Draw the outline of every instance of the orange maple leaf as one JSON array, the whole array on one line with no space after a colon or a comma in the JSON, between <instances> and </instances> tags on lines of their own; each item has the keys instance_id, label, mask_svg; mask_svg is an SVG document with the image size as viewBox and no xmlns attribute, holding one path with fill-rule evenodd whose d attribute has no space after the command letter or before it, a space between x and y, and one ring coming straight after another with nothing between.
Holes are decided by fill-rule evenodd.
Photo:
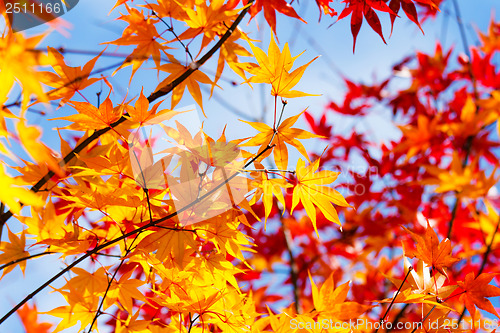
<instances>
[{"instance_id":1,"label":"orange maple leaf","mask_svg":"<svg viewBox=\"0 0 500 333\"><path fill-rule=\"evenodd\" d=\"M15 233L11 232L9 228L7 228L8 232L9 242L4 242L6 241L0 243L0 251L3 252L0 256L0 265L8 263L14 260L30 256L29 251L25 251L26 241L25 232L23 231L20 237L17 237ZM13 270L18 264L24 275L24 273L26 266L26 261L19 261L21 262L5 267L3 270L2 277L8 273Z\"/></svg>"},{"instance_id":2,"label":"orange maple leaf","mask_svg":"<svg viewBox=\"0 0 500 333\"><path fill-rule=\"evenodd\" d=\"M31 307L27 304L26 304L17 311L17 315L18 314L24 327L26 333L48 333L50 329L53 325L49 323L45 322L38 322L38 314L36 304Z\"/></svg>"},{"instance_id":3,"label":"orange maple leaf","mask_svg":"<svg viewBox=\"0 0 500 333\"><path fill-rule=\"evenodd\" d=\"M150 17L146 18L142 12L125 4L129 15L122 15L119 19L128 23L129 25L123 32L122 36L116 40L104 44L127 45L137 46L117 70L122 68L131 64L133 65L131 79L142 64L151 57L157 66L159 66L162 56L162 51L167 57L168 55L165 50L170 48L165 45L167 42L157 31L154 24L156 21Z\"/></svg>"},{"instance_id":4,"label":"orange maple leaf","mask_svg":"<svg viewBox=\"0 0 500 333\"><path fill-rule=\"evenodd\" d=\"M79 113L74 115L51 119L54 120L66 120L75 122L68 127L74 130L97 130L108 127L122 116L123 110L123 106L113 107L111 100L108 97L98 108L87 102L78 102L72 101L71 104Z\"/></svg>"},{"instance_id":5,"label":"orange maple leaf","mask_svg":"<svg viewBox=\"0 0 500 333\"><path fill-rule=\"evenodd\" d=\"M51 100L62 98L62 102L69 100L75 93L84 89L102 78L89 78L97 60L103 52L88 62L83 67L71 67L66 65L63 55L53 48L49 47L48 52L53 59L54 64L52 66L56 73L48 72L41 72L41 82L51 87L55 88L47 93L48 98Z\"/></svg>"},{"instance_id":6,"label":"orange maple leaf","mask_svg":"<svg viewBox=\"0 0 500 333\"><path fill-rule=\"evenodd\" d=\"M500 317L491 303L487 298L500 296L500 288L488 284L498 273L484 273L475 278L475 274L472 272L467 274L464 281L459 281L458 284L465 292L460 296L459 300L465 304L465 306L473 318L475 318L476 306L481 309L495 315L499 318Z\"/></svg>"},{"instance_id":7,"label":"orange maple leaf","mask_svg":"<svg viewBox=\"0 0 500 333\"><path fill-rule=\"evenodd\" d=\"M417 243L416 250L411 250L403 248L405 255L411 258L415 258L416 257L420 259L429 266L436 270L447 277L447 274L445 268L450 266L461 259L452 257L451 241L448 238L440 242L436 234L428 222L427 228L425 234L425 238L411 231L403 226L403 227Z\"/></svg>"},{"instance_id":8,"label":"orange maple leaf","mask_svg":"<svg viewBox=\"0 0 500 333\"><path fill-rule=\"evenodd\" d=\"M199 83L209 84L213 86L219 86L214 82L205 74L199 70L194 72L186 79L180 83L173 89L172 93L171 108L174 108L180 101L184 93L186 86L196 103L201 107L203 112L203 104L201 91L199 85ZM171 74L156 87L155 92L161 90L173 82L177 78L181 76L184 72L190 68L189 66L184 66L174 59L171 58L172 63L164 64L156 68L159 70L164 71Z\"/></svg>"}]
</instances>

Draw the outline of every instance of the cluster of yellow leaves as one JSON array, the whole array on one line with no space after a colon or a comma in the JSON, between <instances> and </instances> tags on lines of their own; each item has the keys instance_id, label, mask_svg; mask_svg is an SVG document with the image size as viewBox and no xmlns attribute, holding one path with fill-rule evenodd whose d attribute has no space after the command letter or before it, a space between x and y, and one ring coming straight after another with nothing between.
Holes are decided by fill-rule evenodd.
<instances>
[{"instance_id":1,"label":"cluster of yellow leaves","mask_svg":"<svg viewBox=\"0 0 500 333\"><path fill-rule=\"evenodd\" d=\"M478 163L477 159L467 166L463 166L462 162L457 153L454 153L449 170L444 169L429 165L425 167L427 171L431 176L420 181L421 184L440 185L434 190L438 193L450 191L456 191L459 196L474 198L485 196L493 185L494 186L497 182L494 171L487 177L484 170L477 170Z\"/></svg>"},{"instance_id":2,"label":"cluster of yellow leaves","mask_svg":"<svg viewBox=\"0 0 500 333\"><path fill-rule=\"evenodd\" d=\"M2 35L0 42L0 104L4 105L8 98L8 94L17 81L22 87L22 110L26 109L30 101L30 97L34 95L41 101L48 101L47 97L43 90L41 83L42 79L42 75L37 71L37 67L49 64L47 57L40 51L36 50L36 47L45 36L41 35L28 38L24 38L22 34L16 34L9 30Z\"/></svg>"}]
</instances>

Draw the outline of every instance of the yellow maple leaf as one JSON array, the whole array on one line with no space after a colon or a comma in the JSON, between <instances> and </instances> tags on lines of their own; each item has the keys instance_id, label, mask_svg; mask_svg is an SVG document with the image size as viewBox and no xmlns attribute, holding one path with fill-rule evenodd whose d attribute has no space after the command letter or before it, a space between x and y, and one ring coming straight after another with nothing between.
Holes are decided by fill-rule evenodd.
<instances>
[{"instance_id":1,"label":"yellow maple leaf","mask_svg":"<svg viewBox=\"0 0 500 333\"><path fill-rule=\"evenodd\" d=\"M0 201L7 206L14 214L18 214L20 212L21 206L18 200L23 204L38 207L44 206L44 201L37 195L33 192L24 188L16 186L17 185L13 178L6 174L4 170L3 165L0 165L0 188L2 189L0 192Z\"/></svg>"},{"instance_id":2,"label":"yellow maple leaf","mask_svg":"<svg viewBox=\"0 0 500 333\"><path fill-rule=\"evenodd\" d=\"M118 300L123 308L129 313L133 313L133 300L145 301L145 297L137 288L143 285L145 282L141 280L137 279L132 279L131 276L135 269L133 269L122 275L118 281L113 280L107 296L104 302L104 309L105 309L113 305Z\"/></svg>"},{"instance_id":3,"label":"yellow maple leaf","mask_svg":"<svg viewBox=\"0 0 500 333\"><path fill-rule=\"evenodd\" d=\"M217 36L223 35L227 29L227 22L233 21L238 15L239 9L234 9L235 2L231 2L224 4L225 0L214 0L209 2L209 6L204 2L199 1L190 3L185 1L180 2L187 17L182 20L190 27L179 36L181 40L194 38L203 33L203 38L201 43L200 52Z\"/></svg>"},{"instance_id":4,"label":"yellow maple leaf","mask_svg":"<svg viewBox=\"0 0 500 333\"><path fill-rule=\"evenodd\" d=\"M40 101L47 101L48 99L43 90L40 82L39 75L35 68L48 63L46 57L39 51L34 50L45 36L41 35L36 36L25 39L21 33L14 33L8 28L8 33L3 35L0 39L0 104L4 104L7 99L7 96L15 82L18 81L22 88L22 109L25 111L30 101L30 97L33 93Z\"/></svg>"},{"instance_id":5,"label":"yellow maple leaf","mask_svg":"<svg viewBox=\"0 0 500 333\"><path fill-rule=\"evenodd\" d=\"M455 151L453 154L453 159L448 170L432 165L425 166L426 169L431 176L420 181L419 184L426 185L440 185L434 190L438 193L441 193L449 191L456 191L459 196L474 198L485 196L488 192L497 182L499 178L495 178L496 169L487 177L484 170L478 170L478 158L474 159L469 165L463 166L459 155Z\"/></svg>"},{"instance_id":6,"label":"yellow maple leaf","mask_svg":"<svg viewBox=\"0 0 500 333\"><path fill-rule=\"evenodd\" d=\"M258 181L258 187L256 192L252 200L252 204L253 203L257 202L262 196L262 200L264 205L265 211L265 226L266 228L267 219L271 212L273 204L273 197L276 197L281 204L285 207L285 200L283 196L282 189L293 186L287 183L284 179L273 179L268 178L267 174L260 172L259 173L261 177Z\"/></svg>"},{"instance_id":7,"label":"yellow maple leaf","mask_svg":"<svg viewBox=\"0 0 500 333\"><path fill-rule=\"evenodd\" d=\"M60 177L64 176L64 171L60 168L59 162L54 153L45 145L38 141L41 135L41 131L35 126L26 126L24 122L20 121L17 126L18 130L19 138L25 150L29 153L33 160L39 164L46 164L50 170L54 171Z\"/></svg>"},{"instance_id":8,"label":"yellow maple leaf","mask_svg":"<svg viewBox=\"0 0 500 333\"><path fill-rule=\"evenodd\" d=\"M293 146L309 161L308 155L305 148L298 139L320 138L323 136L316 135L301 129L292 127L304 111L300 113L284 120L279 127L275 130L266 124L258 122L250 122L241 120L260 132L241 146L261 146L259 152L266 149L267 145L275 145L273 152L276 165L279 169L285 170L288 165L288 150L285 144L286 143Z\"/></svg>"},{"instance_id":9,"label":"yellow maple leaf","mask_svg":"<svg viewBox=\"0 0 500 333\"><path fill-rule=\"evenodd\" d=\"M8 232L9 242L0 242L0 251L3 252L0 256L0 266L4 264L8 263L14 260L27 257L30 255L28 251L25 251L26 243L25 233L23 230L20 237L19 237L8 228L7 227ZM2 273L2 277L14 269L18 264L24 275L26 264L26 259L18 263L8 266L4 268Z\"/></svg>"},{"instance_id":10,"label":"yellow maple leaf","mask_svg":"<svg viewBox=\"0 0 500 333\"><path fill-rule=\"evenodd\" d=\"M347 320L357 318L364 312L371 308L372 306L365 305L357 303L358 302L345 301L348 293L350 289L349 285L350 281L347 282L335 288L333 277L333 273L328 277L319 289L318 289L309 272L312 291L313 302L316 312L320 313L321 315L340 320Z\"/></svg>"},{"instance_id":11,"label":"yellow maple leaf","mask_svg":"<svg viewBox=\"0 0 500 333\"><path fill-rule=\"evenodd\" d=\"M261 49L250 43L251 48L258 63L242 63L240 66L249 73L254 75L246 81L250 83L267 83L272 85L271 95L276 96L280 96L286 98L290 98L308 96L318 96L291 89L299 82L305 70L317 57L310 61L304 65L299 67L290 73L289 72L292 68L294 62L302 53L292 58L287 42L281 52L276 43L273 34L268 49L268 55Z\"/></svg>"},{"instance_id":12,"label":"yellow maple leaf","mask_svg":"<svg viewBox=\"0 0 500 333\"><path fill-rule=\"evenodd\" d=\"M320 160L318 159L313 163L306 167L303 160L299 159L296 170L297 183L294 188L293 193L291 213L300 201L302 203L307 214L311 219L314 228L319 238L318 231L316 225L316 212L315 205L322 212L327 219L341 225L338 215L332 204L345 207L351 207L340 193L334 189L323 185L332 184L337 178L340 172L336 172L325 170L317 172Z\"/></svg>"},{"instance_id":13,"label":"yellow maple leaf","mask_svg":"<svg viewBox=\"0 0 500 333\"><path fill-rule=\"evenodd\" d=\"M80 332L93 321L98 307L99 301L99 297L91 297L85 296L81 293L73 289L68 290L70 291L56 290L65 297L69 304L66 306L61 306L44 313L61 318L63 319L58 325L53 332L56 333L67 329L76 325L80 322L80 326L77 332Z\"/></svg>"},{"instance_id":14,"label":"yellow maple leaf","mask_svg":"<svg viewBox=\"0 0 500 333\"><path fill-rule=\"evenodd\" d=\"M192 230L186 229L170 230L172 229L161 229L150 234L140 241L136 248L149 252L155 252L155 258L161 261L173 261L180 269L184 268L184 255L193 253L196 244Z\"/></svg>"}]
</instances>

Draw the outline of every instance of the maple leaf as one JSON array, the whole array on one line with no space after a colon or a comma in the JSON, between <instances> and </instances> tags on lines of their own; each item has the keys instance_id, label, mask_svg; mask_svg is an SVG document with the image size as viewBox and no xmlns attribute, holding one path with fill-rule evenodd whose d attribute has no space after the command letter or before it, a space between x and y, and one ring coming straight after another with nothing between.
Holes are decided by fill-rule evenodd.
<instances>
[{"instance_id":1,"label":"maple leaf","mask_svg":"<svg viewBox=\"0 0 500 333\"><path fill-rule=\"evenodd\" d=\"M437 272L431 276L431 272L422 260L418 260L417 264L413 267L407 257L403 256L404 264L404 273L408 276L405 282L401 288L401 290L405 290L409 288L413 294L428 295L434 295L443 299L449 296L457 287L456 285L443 286L446 280L445 276L438 272ZM387 277L395 286L399 288L403 281L399 279L391 278L393 277ZM410 267L413 269L410 271Z\"/></svg>"},{"instance_id":2,"label":"maple leaf","mask_svg":"<svg viewBox=\"0 0 500 333\"><path fill-rule=\"evenodd\" d=\"M183 81L174 87L172 93L171 108L174 108L180 101L184 93L186 87L187 87L191 95L197 104L201 107L203 112L203 101L199 83L208 84L221 88L205 74L199 70L197 70L190 75ZM170 73L170 75L159 84L155 90L155 92L160 91L171 84L174 80L180 76L190 68L189 66L184 66L174 59L171 59L173 63L163 64L156 69Z\"/></svg>"},{"instance_id":3,"label":"maple leaf","mask_svg":"<svg viewBox=\"0 0 500 333\"><path fill-rule=\"evenodd\" d=\"M339 14L338 20L341 20L351 14L351 30L353 37L353 52L354 54L357 36L360 30L364 17L373 30L381 37L384 43L386 43L382 33L382 29L380 21L374 9L390 13L395 14L389 6L384 1L370 0L344 0L343 2L347 4L345 9Z\"/></svg>"},{"instance_id":4,"label":"maple leaf","mask_svg":"<svg viewBox=\"0 0 500 333\"><path fill-rule=\"evenodd\" d=\"M206 222L206 230L197 233L201 234L204 233L205 238L213 242L214 245L221 253L228 254L244 262L245 262L245 258L243 255L242 250L250 252L256 252L247 246L253 245L250 241L250 237L238 231L239 219L235 219L231 211L225 214L214 217Z\"/></svg>"},{"instance_id":5,"label":"maple leaf","mask_svg":"<svg viewBox=\"0 0 500 333\"><path fill-rule=\"evenodd\" d=\"M239 61L238 56L244 56L248 57L252 55L247 49L240 45L235 42L243 38L245 39L249 38L239 29L233 32L233 33L220 48L218 61L216 73L214 81L217 82L221 76L224 69L226 63L233 71L245 80L247 79L244 71L239 65ZM212 91L214 87L213 85Z\"/></svg>"},{"instance_id":6,"label":"maple leaf","mask_svg":"<svg viewBox=\"0 0 500 333\"><path fill-rule=\"evenodd\" d=\"M168 259L172 260L178 267L183 268L184 266L184 257L186 253L189 254L193 252L196 245L192 232L189 230L178 229L180 230L161 229L144 237L138 244L137 248L149 252L155 252L155 257L162 262Z\"/></svg>"},{"instance_id":7,"label":"maple leaf","mask_svg":"<svg viewBox=\"0 0 500 333\"><path fill-rule=\"evenodd\" d=\"M395 149L395 151L406 151L406 161L420 152L425 152L431 145L431 140L436 137L441 133L440 128L438 124L439 120L438 116L431 119L424 115L418 115L417 122L417 126L408 125L406 126L399 126L405 139Z\"/></svg>"},{"instance_id":8,"label":"maple leaf","mask_svg":"<svg viewBox=\"0 0 500 333\"><path fill-rule=\"evenodd\" d=\"M121 37L111 42L108 42L104 44L127 45L136 45L136 47L123 63L117 70L122 68L131 64L133 65L131 80L135 73L143 63L151 57L157 66L159 66L161 61L162 53L169 57L165 50L169 48L165 45L166 41L158 33L153 23L157 22L149 17L145 19L143 12L129 6L125 4L128 14L117 18L128 23L129 25L123 32ZM158 42L163 40L165 42Z\"/></svg>"},{"instance_id":9,"label":"maple leaf","mask_svg":"<svg viewBox=\"0 0 500 333\"><path fill-rule=\"evenodd\" d=\"M76 275L67 281L66 285L61 288L63 289L72 290L82 294L84 296L89 297L93 297L96 295L103 295L107 289L108 281L106 270L104 267L101 267L94 272L90 272L81 268L75 267L71 269Z\"/></svg>"},{"instance_id":10,"label":"maple leaf","mask_svg":"<svg viewBox=\"0 0 500 333\"><path fill-rule=\"evenodd\" d=\"M463 289L464 293L460 296L459 301L465 304L465 306L473 318L475 318L476 308L477 307L494 315L500 318L500 317L491 303L487 298L500 296L500 288L488 284L498 273L483 273L476 278L474 273L470 272L466 276L464 281L457 281L459 287Z\"/></svg>"},{"instance_id":11,"label":"maple leaf","mask_svg":"<svg viewBox=\"0 0 500 333\"><path fill-rule=\"evenodd\" d=\"M486 54L490 54L496 51L500 50L500 23L496 22L495 21L493 16L490 23L488 29L488 33L484 34L478 30L479 37L481 41L482 47L481 45L481 50Z\"/></svg>"},{"instance_id":12,"label":"maple leaf","mask_svg":"<svg viewBox=\"0 0 500 333\"><path fill-rule=\"evenodd\" d=\"M417 258L422 260L430 267L431 267L447 277L448 277L445 269L461 259L452 257L451 241L448 238L440 242L434 230L427 220L427 226L424 238L423 237L411 231L403 226L403 227L417 243L416 250L411 250L403 248L405 255L411 258Z\"/></svg>"},{"instance_id":13,"label":"maple leaf","mask_svg":"<svg viewBox=\"0 0 500 333\"><path fill-rule=\"evenodd\" d=\"M20 140L24 148L37 163L42 164L46 164L50 170L54 171L58 176L62 177L66 173L60 168L59 162L52 150L39 141L41 135L41 131L37 127L33 126L26 126L24 122L20 121L17 126Z\"/></svg>"},{"instance_id":14,"label":"maple leaf","mask_svg":"<svg viewBox=\"0 0 500 333\"><path fill-rule=\"evenodd\" d=\"M107 296L104 302L104 308L107 308L111 306L118 300L123 308L129 313L133 313L133 300L141 301L145 301L145 297L137 288L141 286L146 282L138 279L134 279L130 278L135 269L131 269L120 277L118 281L113 280Z\"/></svg>"},{"instance_id":15,"label":"maple leaf","mask_svg":"<svg viewBox=\"0 0 500 333\"><path fill-rule=\"evenodd\" d=\"M328 220L341 225L338 215L332 204L345 207L351 207L340 193L334 189L324 185L333 183L337 178L340 173L326 170L318 171L320 159L318 159L313 163L306 167L303 160L299 158L296 169L297 184L294 186L291 213L300 201L302 203L307 214L310 218L317 235L319 236L316 224L316 212L315 205L321 211Z\"/></svg>"},{"instance_id":16,"label":"maple leaf","mask_svg":"<svg viewBox=\"0 0 500 333\"><path fill-rule=\"evenodd\" d=\"M97 60L102 54L102 52L88 62L83 67L71 67L66 65L63 55L55 49L51 47L48 47L49 56L53 58L52 65L56 73L48 72L40 72L41 82L47 85L56 88L46 93L48 97L51 100L62 98L63 103L72 98L74 94L88 87L97 81L101 80L101 78L89 78Z\"/></svg>"},{"instance_id":17,"label":"maple leaf","mask_svg":"<svg viewBox=\"0 0 500 333\"><path fill-rule=\"evenodd\" d=\"M243 63L239 65L246 71L254 75L245 82L249 82L258 83L267 83L272 85L271 95L276 96L280 96L286 98L290 98L308 96L318 96L299 91L291 90L300 80L305 70L317 57L313 59L306 64L289 73L293 66L294 61L302 54L300 54L292 58L287 42L281 52L276 43L273 35L271 35L271 39L268 50L269 56L261 49L249 42L254 55L258 63Z\"/></svg>"},{"instance_id":18,"label":"maple leaf","mask_svg":"<svg viewBox=\"0 0 500 333\"><path fill-rule=\"evenodd\" d=\"M7 29L7 34L4 33L0 39L0 103L4 104L11 89L16 81L22 86L22 110L26 110L30 101L30 97L33 93L42 102L48 101L46 94L44 92L40 82L39 74L36 70L36 66L47 65L48 61L40 51L35 51L36 46L41 42L45 35L39 35L25 39L22 34L14 33L9 29Z\"/></svg>"},{"instance_id":19,"label":"maple leaf","mask_svg":"<svg viewBox=\"0 0 500 333\"><path fill-rule=\"evenodd\" d=\"M281 123L279 127L275 130L266 124L259 122L252 122L241 120L260 132L241 146L260 146L259 151L260 152L266 149L267 145L276 145L273 151L275 164L279 169L286 170L288 163L288 150L285 144L286 143L294 147L309 161L308 155L303 145L298 139L320 138L323 136L316 135L304 130L292 127L305 110L301 113L286 119Z\"/></svg>"},{"instance_id":20,"label":"maple leaf","mask_svg":"<svg viewBox=\"0 0 500 333\"><path fill-rule=\"evenodd\" d=\"M252 6L249 11L251 18L254 18L259 12L264 11L264 16L275 35L276 33L276 11L285 15L298 19L303 22L306 23L296 12L291 5L284 0L256 0Z\"/></svg>"},{"instance_id":21,"label":"maple leaf","mask_svg":"<svg viewBox=\"0 0 500 333\"><path fill-rule=\"evenodd\" d=\"M83 329L93 321L99 304L99 298L91 296L92 297L85 296L81 293L73 289L68 290L70 291L58 290L66 299L69 305L65 306L61 306L44 313L61 318L62 320L52 333L56 333L76 325L80 322L79 332L83 331Z\"/></svg>"},{"instance_id":22,"label":"maple leaf","mask_svg":"<svg viewBox=\"0 0 500 333\"><path fill-rule=\"evenodd\" d=\"M168 109L157 111L160 105L163 101L157 103L149 109L150 104L148 100L144 95L142 89L140 95L133 108L129 105L125 106L127 113L126 117L130 119L135 122L137 122L141 125L153 125L167 120L180 113Z\"/></svg>"},{"instance_id":23,"label":"maple leaf","mask_svg":"<svg viewBox=\"0 0 500 333\"><path fill-rule=\"evenodd\" d=\"M40 323L38 320L38 314L36 304L32 305L34 306L30 308L29 304L26 304L17 311L25 330L25 333L49 333L49 331L53 325L49 323L45 322Z\"/></svg>"},{"instance_id":24,"label":"maple leaf","mask_svg":"<svg viewBox=\"0 0 500 333\"><path fill-rule=\"evenodd\" d=\"M108 127L122 116L123 112L123 106L113 107L112 103L109 97L97 108L88 102L80 102L72 101L70 104L80 113L64 117L55 118L51 120L65 120L73 122L69 127L70 129L77 130L99 130Z\"/></svg>"},{"instance_id":25,"label":"maple leaf","mask_svg":"<svg viewBox=\"0 0 500 333\"><path fill-rule=\"evenodd\" d=\"M153 332L147 327L154 321L146 320L138 320L139 315L142 311L136 311L136 313L132 315L129 315L125 321L121 320L116 320L116 326L115 333L149 333Z\"/></svg>"},{"instance_id":26,"label":"maple leaf","mask_svg":"<svg viewBox=\"0 0 500 333\"><path fill-rule=\"evenodd\" d=\"M0 200L3 204L7 205L12 212L16 214L20 213L21 206L18 200L23 204L32 206L36 207L40 207L44 205L44 201L38 195L31 191L21 187L17 186L18 184L7 174L6 174L2 163L0 166L0 188L2 188L2 191L0 191Z\"/></svg>"},{"instance_id":27,"label":"maple leaf","mask_svg":"<svg viewBox=\"0 0 500 333\"><path fill-rule=\"evenodd\" d=\"M276 178L276 179L268 177L267 173L261 172L257 172L256 176L260 178L255 180L257 189L252 199L251 203L257 202L261 197L264 205L265 211L265 223L267 223L267 219L270 215L273 204L273 196L276 197L283 206L284 208L286 205L282 190L285 188L293 186L288 183L283 179Z\"/></svg>"},{"instance_id":28,"label":"maple leaf","mask_svg":"<svg viewBox=\"0 0 500 333\"><path fill-rule=\"evenodd\" d=\"M177 37L182 40L194 38L200 34L203 34L203 37L200 48L200 52L217 36L223 35L227 29L227 22L231 22L237 17L240 10L233 8L237 5L237 1L230 1L226 3L222 0L218 0L214 1L210 1L210 5L208 5L204 2L186 2L182 3L183 8L182 8L186 15L186 17L182 20L190 27Z\"/></svg>"},{"instance_id":29,"label":"maple leaf","mask_svg":"<svg viewBox=\"0 0 500 333\"><path fill-rule=\"evenodd\" d=\"M321 20L321 15L323 10L323 13L332 17L337 15L337 13L334 9L329 6L331 6L330 3L334 1L332 0L316 0L317 5L320 10L320 18Z\"/></svg>"},{"instance_id":30,"label":"maple leaf","mask_svg":"<svg viewBox=\"0 0 500 333\"><path fill-rule=\"evenodd\" d=\"M418 26L420 30L424 33L422 28L418 20L418 16L415 4L412 3L411 0L391 0L388 7L393 11L390 13L391 23L391 35L392 35L395 18L396 18L400 8L402 8L408 18Z\"/></svg>"},{"instance_id":31,"label":"maple leaf","mask_svg":"<svg viewBox=\"0 0 500 333\"><path fill-rule=\"evenodd\" d=\"M0 251L3 252L0 256L0 265L8 263L14 260L27 257L30 255L28 251L25 251L26 243L25 233L23 230L20 237L17 237L15 233L11 232L9 228L7 228L8 232L9 242L0 242ZM7 266L3 270L1 279L3 276L11 271L18 265L23 273L23 276L26 266L26 261L24 260L15 264Z\"/></svg>"},{"instance_id":32,"label":"maple leaf","mask_svg":"<svg viewBox=\"0 0 500 333\"><path fill-rule=\"evenodd\" d=\"M472 97L468 96L464 105L460 113L460 120L456 122L445 124L439 127L444 132L448 132L448 135L456 137L462 137L475 136L486 126L494 122L498 117L498 110L490 108L478 108L474 102ZM498 92L493 92L495 93L491 99L482 100L478 102L478 104L487 106L493 104L498 96Z\"/></svg>"},{"instance_id":33,"label":"maple leaf","mask_svg":"<svg viewBox=\"0 0 500 333\"><path fill-rule=\"evenodd\" d=\"M309 271L308 272L312 290L313 303L316 312L320 313L321 316L345 321L356 318L359 318L361 314L373 307L372 306L364 305L354 302L345 301L350 288L349 286L350 281L347 282L335 288L333 277L333 273L328 277L319 289L315 284Z\"/></svg>"},{"instance_id":34,"label":"maple leaf","mask_svg":"<svg viewBox=\"0 0 500 333\"><path fill-rule=\"evenodd\" d=\"M477 171L478 161L476 157L469 165L463 166L458 153L454 151L449 171L448 170L431 165L425 167L429 174L434 177L422 179L419 183L425 185L440 185L434 190L438 193L449 191L456 191L459 196L474 198L484 196L497 182L497 178L495 178L495 171L493 171L489 177L487 177L484 170Z\"/></svg>"}]
</instances>

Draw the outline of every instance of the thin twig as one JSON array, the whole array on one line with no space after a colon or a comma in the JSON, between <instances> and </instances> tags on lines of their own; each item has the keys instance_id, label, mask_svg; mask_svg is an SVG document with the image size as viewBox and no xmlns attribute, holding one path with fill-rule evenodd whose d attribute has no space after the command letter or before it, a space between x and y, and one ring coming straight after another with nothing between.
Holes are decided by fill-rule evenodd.
<instances>
[{"instance_id":1,"label":"thin twig","mask_svg":"<svg viewBox=\"0 0 500 333\"><path fill-rule=\"evenodd\" d=\"M383 323L385 320L385 318L388 314L395 301L401 290L409 275L413 269L413 268L411 265L408 269L408 271L400 285L397 291L393 297L390 304L389 305L383 316L379 319L380 323ZM380 326L380 325L378 326L374 332L375 333L377 333Z\"/></svg>"},{"instance_id":2,"label":"thin twig","mask_svg":"<svg viewBox=\"0 0 500 333\"><path fill-rule=\"evenodd\" d=\"M54 254L58 252L41 252L43 253L39 253L24 257L13 260L5 264L0 266L0 271L1 271L7 267L18 263L24 261L34 258L50 254Z\"/></svg>"}]
</instances>

